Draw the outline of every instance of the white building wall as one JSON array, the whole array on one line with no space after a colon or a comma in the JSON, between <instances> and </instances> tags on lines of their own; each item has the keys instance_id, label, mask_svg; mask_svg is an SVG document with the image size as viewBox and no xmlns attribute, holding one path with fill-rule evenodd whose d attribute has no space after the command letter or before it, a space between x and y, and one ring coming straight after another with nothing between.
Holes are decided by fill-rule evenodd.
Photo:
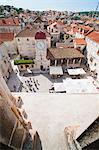
<instances>
[{"instance_id":1,"label":"white building wall","mask_svg":"<svg viewBox=\"0 0 99 150\"><path fill-rule=\"evenodd\" d=\"M57 23L56 22L52 24L47 27L47 31L50 33L54 33L59 32L64 28L61 26L57 26ZM56 24L57 28L54 27Z\"/></svg>"},{"instance_id":2,"label":"white building wall","mask_svg":"<svg viewBox=\"0 0 99 150\"><path fill-rule=\"evenodd\" d=\"M35 52L36 54L35 47L35 41L34 37L18 37L17 36L16 41L18 48L18 50L19 54L25 57L26 56L30 57L35 58Z\"/></svg>"},{"instance_id":3,"label":"white building wall","mask_svg":"<svg viewBox=\"0 0 99 150\"><path fill-rule=\"evenodd\" d=\"M35 43L36 39L35 41L35 37L16 37L16 39L15 39L18 49L19 54L23 56L26 56L30 57L35 58L36 54L36 50ZM51 37L47 37L47 48L50 48L51 46ZM28 42L27 40L28 38Z\"/></svg>"},{"instance_id":4,"label":"white building wall","mask_svg":"<svg viewBox=\"0 0 99 150\"><path fill-rule=\"evenodd\" d=\"M93 41L87 37L86 36L87 48L86 46L87 50L87 53L88 63L91 70L91 71L95 71L98 75L97 78L99 81L99 55L97 53L99 50L99 43L97 43L94 41ZM92 58L92 62L91 60Z\"/></svg>"},{"instance_id":5,"label":"white building wall","mask_svg":"<svg viewBox=\"0 0 99 150\"><path fill-rule=\"evenodd\" d=\"M47 47L50 48L51 46L51 37L47 37Z\"/></svg>"},{"instance_id":6,"label":"white building wall","mask_svg":"<svg viewBox=\"0 0 99 150\"><path fill-rule=\"evenodd\" d=\"M13 55L17 54L17 45L15 40L11 40L13 41L8 41L4 42L5 46L6 46L7 52L8 54Z\"/></svg>"},{"instance_id":7,"label":"white building wall","mask_svg":"<svg viewBox=\"0 0 99 150\"><path fill-rule=\"evenodd\" d=\"M84 35L78 32L76 32L75 37L76 38L84 38Z\"/></svg>"}]
</instances>

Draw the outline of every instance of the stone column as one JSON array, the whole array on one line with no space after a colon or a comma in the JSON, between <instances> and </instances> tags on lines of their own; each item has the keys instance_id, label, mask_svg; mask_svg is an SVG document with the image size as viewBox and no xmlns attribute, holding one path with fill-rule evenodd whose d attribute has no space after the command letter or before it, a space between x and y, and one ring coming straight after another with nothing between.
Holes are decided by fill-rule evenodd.
<instances>
[{"instance_id":1,"label":"stone column","mask_svg":"<svg viewBox=\"0 0 99 150\"><path fill-rule=\"evenodd\" d=\"M61 66L63 63L63 59L61 59Z\"/></svg>"},{"instance_id":2,"label":"stone column","mask_svg":"<svg viewBox=\"0 0 99 150\"><path fill-rule=\"evenodd\" d=\"M80 66L81 63L81 59L80 57L79 64Z\"/></svg>"},{"instance_id":3,"label":"stone column","mask_svg":"<svg viewBox=\"0 0 99 150\"><path fill-rule=\"evenodd\" d=\"M55 60L55 67L57 64L57 60Z\"/></svg>"},{"instance_id":4,"label":"stone column","mask_svg":"<svg viewBox=\"0 0 99 150\"><path fill-rule=\"evenodd\" d=\"M69 63L69 59L67 59L67 67Z\"/></svg>"},{"instance_id":5,"label":"stone column","mask_svg":"<svg viewBox=\"0 0 99 150\"><path fill-rule=\"evenodd\" d=\"M73 61L73 66L75 63L75 58Z\"/></svg>"}]
</instances>

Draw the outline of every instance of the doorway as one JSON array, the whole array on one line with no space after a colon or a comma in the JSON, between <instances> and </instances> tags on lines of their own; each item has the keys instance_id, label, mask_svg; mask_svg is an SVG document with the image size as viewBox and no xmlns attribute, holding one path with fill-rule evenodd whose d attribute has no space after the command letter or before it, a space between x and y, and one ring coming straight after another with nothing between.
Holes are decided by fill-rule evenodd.
<instances>
[{"instance_id":1,"label":"doorway","mask_svg":"<svg viewBox=\"0 0 99 150\"><path fill-rule=\"evenodd\" d=\"M43 65L42 66L41 64L40 69L43 70Z\"/></svg>"}]
</instances>

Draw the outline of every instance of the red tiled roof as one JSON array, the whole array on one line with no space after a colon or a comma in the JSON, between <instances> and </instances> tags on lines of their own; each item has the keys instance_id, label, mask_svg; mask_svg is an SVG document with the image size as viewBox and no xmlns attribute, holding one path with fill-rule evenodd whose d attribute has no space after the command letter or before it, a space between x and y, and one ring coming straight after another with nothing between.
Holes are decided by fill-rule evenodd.
<instances>
[{"instance_id":1,"label":"red tiled roof","mask_svg":"<svg viewBox=\"0 0 99 150\"><path fill-rule=\"evenodd\" d=\"M50 58L51 59L58 59L71 58L84 58L84 55L79 51L73 48L65 48L67 49L63 48L50 48L48 51L48 55Z\"/></svg>"},{"instance_id":2,"label":"red tiled roof","mask_svg":"<svg viewBox=\"0 0 99 150\"><path fill-rule=\"evenodd\" d=\"M91 30L93 28L89 26L80 25L79 28L81 28L85 30Z\"/></svg>"},{"instance_id":3,"label":"red tiled roof","mask_svg":"<svg viewBox=\"0 0 99 150\"><path fill-rule=\"evenodd\" d=\"M77 38L73 40L75 41L74 42L79 45L86 45L87 44L86 41L82 38Z\"/></svg>"},{"instance_id":4,"label":"red tiled roof","mask_svg":"<svg viewBox=\"0 0 99 150\"><path fill-rule=\"evenodd\" d=\"M0 25L3 25L3 23L1 19L0 20Z\"/></svg>"},{"instance_id":5,"label":"red tiled roof","mask_svg":"<svg viewBox=\"0 0 99 150\"><path fill-rule=\"evenodd\" d=\"M16 25L19 25L19 21L18 18L15 18L13 19Z\"/></svg>"},{"instance_id":6,"label":"red tiled roof","mask_svg":"<svg viewBox=\"0 0 99 150\"><path fill-rule=\"evenodd\" d=\"M10 41L14 39L14 33L0 33L0 41Z\"/></svg>"},{"instance_id":7,"label":"red tiled roof","mask_svg":"<svg viewBox=\"0 0 99 150\"><path fill-rule=\"evenodd\" d=\"M60 21L57 21L58 26L59 25L62 25L63 27L64 23Z\"/></svg>"},{"instance_id":8,"label":"red tiled roof","mask_svg":"<svg viewBox=\"0 0 99 150\"><path fill-rule=\"evenodd\" d=\"M76 27L78 25L74 23L73 24L72 22L71 27Z\"/></svg>"},{"instance_id":9,"label":"red tiled roof","mask_svg":"<svg viewBox=\"0 0 99 150\"><path fill-rule=\"evenodd\" d=\"M26 27L25 29L20 31L16 36L17 37L35 37L35 36L38 31L39 30L35 27L29 28L31 27ZM48 34L45 30L44 32L46 36L46 37L50 37L49 32Z\"/></svg>"},{"instance_id":10,"label":"red tiled roof","mask_svg":"<svg viewBox=\"0 0 99 150\"><path fill-rule=\"evenodd\" d=\"M0 45L3 43L0 39Z\"/></svg>"},{"instance_id":11,"label":"red tiled roof","mask_svg":"<svg viewBox=\"0 0 99 150\"><path fill-rule=\"evenodd\" d=\"M73 33L74 33L78 32L78 28L76 27L73 28Z\"/></svg>"},{"instance_id":12,"label":"red tiled roof","mask_svg":"<svg viewBox=\"0 0 99 150\"><path fill-rule=\"evenodd\" d=\"M0 19L0 26L18 26L19 24L19 22L18 18L5 18L7 19L3 18L5 19Z\"/></svg>"},{"instance_id":13,"label":"red tiled roof","mask_svg":"<svg viewBox=\"0 0 99 150\"><path fill-rule=\"evenodd\" d=\"M52 23L54 21L50 20L49 19L48 23Z\"/></svg>"},{"instance_id":14,"label":"red tiled roof","mask_svg":"<svg viewBox=\"0 0 99 150\"><path fill-rule=\"evenodd\" d=\"M40 31L41 32L37 32L35 36L35 39L46 39L46 34L45 33Z\"/></svg>"},{"instance_id":15,"label":"red tiled roof","mask_svg":"<svg viewBox=\"0 0 99 150\"><path fill-rule=\"evenodd\" d=\"M99 43L99 32L94 31L90 33L87 35L87 37L96 42Z\"/></svg>"}]
</instances>

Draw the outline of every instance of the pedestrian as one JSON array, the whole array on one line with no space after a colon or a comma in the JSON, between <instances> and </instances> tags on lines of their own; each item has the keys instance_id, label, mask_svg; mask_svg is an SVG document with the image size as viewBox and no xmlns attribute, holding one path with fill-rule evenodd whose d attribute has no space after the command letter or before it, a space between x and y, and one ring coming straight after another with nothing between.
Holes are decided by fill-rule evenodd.
<instances>
[{"instance_id":1,"label":"pedestrian","mask_svg":"<svg viewBox=\"0 0 99 150\"><path fill-rule=\"evenodd\" d=\"M40 85L37 79L36 82L39 86Z\"/></svg>"},{"instance_id":2,"label":"pedestrian","mask_svg":"<svg viewBox=\"0 0 99 150\"><path fill-rule=\"evenodd\" d=\"M16 86L14 85L13 84L14 92L16 92Z\"/></svg>"},{"instance_id":3,"label":"pedestrian","mask_svg":"<svg viewBox=\"0 0 99 150\"><path fill-rule=\"evenodd\" d=\"M32 89L30 88L31 93L32 91Z\"/></svg>"},{"instance_id":4,"label":"pedestrian","mask_svg":"<svg viewBox=\"0 0 99 150\"><path fill-rule=\"evenodd\" d=\"M35 89L33 87L33 92L35 92Z\"/></svg>"}]
</instances>

